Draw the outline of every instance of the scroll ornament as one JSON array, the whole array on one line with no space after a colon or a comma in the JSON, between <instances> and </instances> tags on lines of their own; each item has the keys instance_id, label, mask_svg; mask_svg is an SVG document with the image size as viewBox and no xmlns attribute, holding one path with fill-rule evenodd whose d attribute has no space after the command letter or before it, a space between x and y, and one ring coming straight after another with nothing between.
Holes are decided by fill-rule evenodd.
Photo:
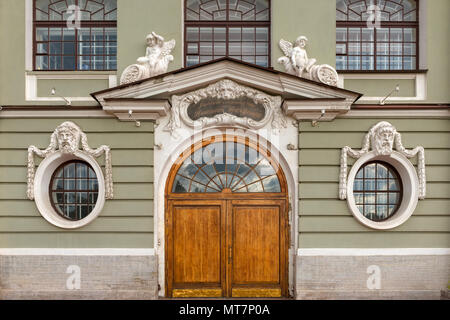
<instances>
[{"instance_id":1,"label":"scroll ornament","mask_svg":"<svg viewBox=\"0 0 450 320\"><path fill-rule=\"evenodd\" d=\"M357 151L347 146L343 147L341 153L341 160L339 182L339 196L341 200L345 200L347 197L347 156L357 159L370 152L369 149L375 152L375 155L384 155L389 156L394 152L393 148L395 147L396 151L408 158L412 158L418 155L418 167L419 189L419 199L424 199L426 195L426 185L425 162L424 148L422 146L418 146L412 150L408 150L402 145L401 136L396 130L394 126L388 122L382 121L373 126L366 135L363 141L363 146L361 150Z\"/></svg>"},{"instance_id":2,"label":"scroll ornament","mask_svg":"<svg viewBox=\"0 0 450 320\"><path fill-rule=\"evenodd\" d=\"M176 136L175 131L181 127L181 122L184 122L188 127L195 128L204 128L217 125L238 126L256 130L264 127L270 122L273 129L280 129L287 126L287 122L281 111L281 105L282 101L280 96L271 96L252 88L241 85L229 79L225 79L212 84L207 87L180 96L172 95L172 106L170 112L170 119L164 130L171 132L171 134ZM227 100L239 99L243 97L249 98L256 104L260 104L264 106L265 112L264 118L259 121L246 117L241 117L227 113L218 114L212 117L202 117L196 120L191 119L188 114L188 107L204 99L213 98Z\"/></svg>"},{"instance_id":3,"label":"scroll ornament","mask_svg":"<svg viewBox=\"0 0 450 320\"><path fill-rule=\"evenodd\" d=\"M153 32L146 37L147 44L146 55L137 59L137 63L129 66L122 73L120 80L120 84L126 84L143 79L155 76L167 72L168 66L171 61L175 58L170 54L176 43L173 39L169 41L165 42L163 37Z\"/></svg>"},{"instance_id":4,"label":"scroll ornament","mask_svg":"<svg viewBox=\"0 0 450 320\"><path fill-rule=\"evenodd\" d=\"M64 154L74 154L77 152L81 152L93 157L98 157L105 153L105 199L113 199L113 192L112 169L111 156L110 147L103 145L96 149L92 149L89 147L86 134L73 122L67 121L58 126L51 135L50 144L46 149L42 150L33 145L29 146L28 151L28 167L27 190L27 195L30 200L34 200L34 189L35 169L34 154L42 158L46 158L55 153L60 152ZM81 150L80 147L80 141L81 143Z\"/></svg>"},{"instance_id":5,"label":"scroll ornament","mask_svg":"<svg viewBox=\"0 0 450 320\"><path fill-rule=\"evenodd\" d=\"M279 45L285 56L278 59L278 63L283 64L287 73L288 73L311 80L318 81L331 86L337 86L338 80L338 75L335 69L331 66L326 64L316 65L316 59L308 57L305 47L308 40L305 36L299 36L296 40L294 44L283 39L279 40Z\"/></svg>"}]
</instances>

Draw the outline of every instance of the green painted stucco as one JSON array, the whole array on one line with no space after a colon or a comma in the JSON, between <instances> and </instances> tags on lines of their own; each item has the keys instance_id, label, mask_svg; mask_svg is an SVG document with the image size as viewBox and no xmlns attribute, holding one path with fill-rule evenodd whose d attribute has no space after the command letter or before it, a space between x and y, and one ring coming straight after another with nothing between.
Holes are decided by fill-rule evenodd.
<instances>
[{"instance_id":1,"label":"green painted stucco","mask_svg":"<svg viewBox=\"0 0 450 320\"><path fill-rule=\"evenodd\" d=\"M280 49L278 43L281 38L293 42L298 36L303 35L307 37L309 41L307 45L308 55L317 59L318 63L335 65L335 2L328 0L302 1L297 1L276 0L272 2L272 67L283 72L284 70L283 66L277 63L278 58L284 56L283 52Z\"/></svg>"},{"instance_id":2,"label":"green painted stucco","mask_svg":"<svg viewBox=\"0 0 450 320\"><path fill-rule=\"evenodd\" d=\"M32 119L0 119L0 247L110 247L153 247L153 123L143 121L139 128L128 122L121 122L114 118L108 119ZM71 120L79 125L87 135L90 146L94 148L102 144L110 145L113 168L114 200L106 200L104 208L98 218L90 224L80 229L68 231L55 227L42 218L33 201L26 199L26 171L27 147L32 144L42 149L48 146L51 133L57 125L67 120ZM42 161L35 156L37 166ZM103 166L104 162L103 156L98 162Z\"/></svg>"},{"instance_id":3,"label":"green painted stucco","mask_svg":"<svg viewBox=\"0 0 450 320\"><path fill-rule=\"evenodd\" d=\"M393 96L398 97L411 97L415 96L416 92L415 87L415 80L411 79L375 79L377 80L346 79L344 85L346 89L357 92L364 92L366 96L375 97L384 97L396 87L396 85L399 85L401 91L393 93Z\"/></svg>"},{"instance_id":4,"label":"green painted stucco","mask_svg":"<svg viewBox=\"0 0 450 320\"><path fill-rule=\"evenodd\" d=\"M343 146L349 146L355 149L360 149L363 138L372 125L377 123L379 119L336 119L331 122L323 122L314 128L310 122L300 122L299 130L299 248L369 247L373 248L384 247L388 248L403 247L447 247L450 242L450 190L448 181L450 181L450 121L434 119L383 119L392 123L402 135L402 141L405 147L410 148L420 145L425 148L427 183L427 194L425 200L420 200L416 209L410 219L400 226L388 231L377 231L361 225L352 216L347 206L347 202L338 198L338 179L340 167L340 151ZM354 161L349 157L349 170ZM411 160L416 165L416 159Z\"/></svg>"},{"instance_id":5,"label":"green painted stucco","mask_svg":"<svg viewBox=\"0 0 450 320\"><path fill-rule=\"evenodd\" d=\"M174 60L169 67L169 71L183 67L183 0L152 1L144 0L118 0L118 77L126 66L133 63L145 53L145 36L152 31L159 33L167 39L175 39L177 43L173 52ZM319 62L335 66L335 2L331 0L272 0L271 49L271 61L273 69L284 70L276 61L282 54L277 42L282 38L293 42L300 34L308 37L308 54ZM35 101L25 101L25 0L1 0L0 5L0 37L6 45L0 46L0 105L49 104L61 104L61 102ZM428 69L426 74L427 90L427 99L421 103L448 103L450 99L450 91L441 89L450 87L450 62L448 58L450 54L450 30L449 26L450 16L450 2L446 0L424 0L426 9L421 14L421 27L425 29L426 38L420 41L426 46L423 69ZM347 88L356 89L366 95L383 96L387 94L386 83L374 82L370 80L359 80L361 84L356 86L350 81ZM85 80L72 85L72 90L85 96L101 87L108 87L104 80ZM55 87L65 91L63 80L47 81L46 85L38 83L38 87ZM412 84L403 85L399 96L410 93ZM74 105L90 105L96 102L74 102ZM96 81L94 87L90 81Z\"/></svg>"},{"instance_id":6,"label":"green painted stucco","mask_svg":"<svg viewBox=\"0 0 450 320\"><path fill-rule=\"evenodd\" d=\"M152 1L144 0L118 0L118 75L129 65L135 63L137 58L145 55L146 47L145 37L153 31L163 36L167 40L176 39L176 46L172 52L174 60L169 66L169 71L178 69L183 67L182 56L183 19L182 0L176 0Z\"/></svg>"},{"instance_id":7,"label":"green painted stucco","mask_svg":"<svg viewBox=\"0 0 450 320\"><path fill-rule=\"evenodd\" d=\"M113 177L115 186L115 199L107 200L101 216L90 225L75 231L62 230L46 222L37 210L34 202L26 199L26 150L31 143L43 149L48 146L50 135L56 126L67 119L0 119L0 247L153 247L153 189L153 124L145 122L138 128L130 122L121 122L116 119L73 119L86 133L92 148L106 143L112 147ZM331 122L322 122L315 128L308 121L299 125L299 244L300 248L325 247L447 247L450 242L450 189L450 150L449 121L434 119L382 119L391 121L402 135L404 145L409 148L422 144L426 149L427 179L427 198L419 203L411 219L399 228L383 232L370 230L357 223L348 210L346 202L337 198L340 148L346 145L359 149L363 138L369 128L380 119L337 119ZM175 39L177 44L173 52L174 60L169 67L169 71L183 67L183 17L182 0L149 1L145 0L118 0L118 73L145 53L145 36L153 30L167 39ZM335 64L335 6L333 0L273 0L272 4L271 59L273 69L282 70L282 66L275 61L283 54L277 45L280 38L292 41L301 34L309 38L308 53L320 63ZM0 46L0 105L38 105L61 104L61 102L25 101L25 0L0 0L0 37L7 45ZM450 50L448 21L450 17L450 0L425 0L427 9L425 14L426 36L427 100L418 103L450 103L450 66ZM88 96L91 92L108 87L107 80L46 80L38 80L38 96L45 96L53 86L64 96ZM347 80L345 87L372 96L383 96L398 83L401 87L400 96L415 95L414 80L392 79L388 80ZM108 75L112 73L80 72L27 72L31 75ZM74 102L73 105L96 103Z\"/></svg>"}]
</instances>

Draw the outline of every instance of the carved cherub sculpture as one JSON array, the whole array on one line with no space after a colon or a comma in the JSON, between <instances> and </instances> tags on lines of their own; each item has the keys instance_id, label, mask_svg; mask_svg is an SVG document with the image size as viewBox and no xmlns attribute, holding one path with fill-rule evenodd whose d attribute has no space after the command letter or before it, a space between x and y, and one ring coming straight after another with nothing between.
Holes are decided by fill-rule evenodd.
<instances>
[{"instance_id":1,"label":"carved cherub sculpture","mask_svg":"<svg viewBox=\"0 0 450 320\"><path fill-rule=\"evenodd\" d=\"M165 42L163 37L153 32L146 36L147 47L145 56L137 59L137 64L134 64L127 67L122 74L120 82L122 84L133 82L142 79L158 75L167 72L168 66L171 61L175 58L170 54L175 46L175 40L172 40Z\"/></svg>"},{"instance_id":2,"label":"carved cherub sculpture","mask_svg":"<svg viewBox=\"0 0 450 320\"><path fill-rule=\"evenodd\" d=\"M424 199L426 194L425 156L423 147L419 146L411 150L407 150L403 145L401 139L401 135L397 131L393 125L385 121L381 121L373 126L369 131L364 138L362 149L357 151L347 146L342 148L341 155L340 177L339 190L339 197L343 200L347 198L347 155L357 159L370 152L374 152L376 156L382 155L387 157L393 153L395 148L397 152L408 158L412 158L418 155L418 163L419 193L419 199Z\"/></svg>"},{"instance_id":3,"label":"carved cherub sculpture","mask_svg":"<svg viewBox=\"0 0 450 320\"><path fill-rule=\"evenodd\" d=\"M286 72L294 75L312 80L319 81L326 84L336 86L337 84L338 76L336 70L332 67L326 64L320 65L316 65L316 59L312 58L309 58L305 48L308 40L305 36L301 36L296 39L294 44L283 39L279 40L279 45L285 56L278 59L278 62L284 65Z\"/></svg>"},{"instance_id":4,"label":"carved cherub sculpture","mask_svg":"<svg viewBox=\"0 0 450 320\"><path fill-rule=\"evenodd\" d=\"M44 159L57 152L60 152L64 154L74 154L77 152L81 152L94 157L98 157L105 153L105 195L106 199L112 199L113 195L112 169L110 147L103 145L96 149L92 149L89 147L86 134L74 122L66 121L57 127L51 135L50 144L46 149L42 150L33 145L29 146L28 151L28 180L27 195L30 200L34 200L34 181L35 171L34 154Z\"/></svg>"},{"instance_id":5,"label":"carved cherub sculpture","mask_svg":"<svg viewBox=\"0 0 450 320\"><path fill-rule=\"evenodd\" d=\"M317 59L309 59L305 48L307 40L306 36L299 36L295 42L295 46L289 42L282 39L280 41L280 46L286 56L290 56L290 60L291 66L297 76L302 77L304 69L308 73L310 69L315 63Z\"/></svg>"}]
</instances>

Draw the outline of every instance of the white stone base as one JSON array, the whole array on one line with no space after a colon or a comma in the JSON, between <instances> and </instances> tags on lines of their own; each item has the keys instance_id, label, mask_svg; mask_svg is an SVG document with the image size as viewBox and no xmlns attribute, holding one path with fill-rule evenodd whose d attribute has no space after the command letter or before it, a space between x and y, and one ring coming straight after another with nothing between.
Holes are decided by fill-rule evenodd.
<instances>
[{"instance_id":1,"label":"white stone base","mask_svg":"<svg viewBox=\"0 0 450 320\"><path fill-rule=\"evenodd\" d=\"M11 299L136 299L158 299L157 268L157 258L153 255L25 255L0 255L0 300ZM78 266L80 271L80 289L67 289L67 280L73 273L67 273L67 268L72 265Z\"/></svg>"},{"instance_id":2,"label":"white stone base","mask_svg":"<svg viewBox=\"0 0 450 320\"><path fill-rule=\"evenodd\" d=\"M364 255L363 249L353 255L345 252L340 252L347 255L332 254L331 249L324 249L323 253L328 252L329 255L320 255L320 248L315 254L301 253L297 256L296 275L296 299L441 299L442 291L447 291L450 275L450 254L433 253L434 249L430 249L430 254L406 254L388 255L372 252L367 248L368 254ZM375 266L379 268L380 274L379 288L373 288L373 282L369 282L370 289L368 285L368 279L373 276L373 268L369 266Z\"/></svg>"},{"instance_id":3,"label":"white stone base","mask_svg":"<svg viewBox=\"0 0 450 320\"><path fill-rule=\"evenodd\" d=\"M72 299L76 300L91 299L95 300L106 299L158 299L158 269L156 256L145 251L123 249L100 251L94 249L86 254L86 249L48 251L11 249L0 250L0 300L9 299ZM448 299L448 287L450 276L450 258L449 249L301 249L296 256L295 299ZM72 274L67 272L68 266L78 266L80 270L80 289L67 289L67 280ZM369 289L366 282L374 274L368 273L369 266L377 266L380 271L380 289Z\"/></svg>"}]
</instances>

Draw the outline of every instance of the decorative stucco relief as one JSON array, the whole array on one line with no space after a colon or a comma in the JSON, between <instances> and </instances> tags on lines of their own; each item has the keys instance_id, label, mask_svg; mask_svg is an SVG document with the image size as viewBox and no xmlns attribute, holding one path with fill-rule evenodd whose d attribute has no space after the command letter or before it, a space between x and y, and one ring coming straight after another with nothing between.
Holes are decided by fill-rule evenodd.
<instances>
[{"instance_id":1,"label":"decorative stucco relief","mask_svg":"<svg viewBox=\"0 0 450 320\"><path fill-rule=\"evenodd\" d=\"M129 66L122 73L120 80L120 84L125 84L161 74L167 72L168 66L171 61L175 58L170 54L176 44L175 39L165 42L163 37L153 32L146 37L147 44L146 55L137 59L137 63Z\"/></svg>"},{"instance_id":2,"label":"decorative stucco relief","mask_svg":"<svg viewBox=\"0 0 450 320\"><path fill-rule=\"evenodd\" d=\"M30 200L34 200L34 191L35 169L34 154L42 158L46 158L54 154L59 152L63 154L70 154L74 155L76 152L80 152L86 155L94 157L98 157L105 153L105 199L113 199L112 167L110 147L103 145L96 149L92 149L89 147L86 134L73 122L67 121L58 126L51 135L50 144L46 149L42 150L33 145L29 146L28 151L28 174L27 195Z\"/></svg>"},{"instance_id":3,"label":"decorative stucco relief","mask_svg":"<svg viewBox=\"0 0 450 320\"><path fill-rule=\"evenodd\" d=\"M170 112L170 119L164 130L169 131L174 136L177 129L181 128L182 122L187 126L193 128L205 128L213 126L237 126L256 130L264 127L270 123L273 129L285 128L287 124L285 116L281 113L281 106L282 100L280 96L271 96L255 89L239 84L231 80L226 79L217 82L206 87L180 96L174 95L171 97L172 105ZM226 112L209 117L202 117L196 120L191 119L188 114L188 106L209 98L221 99L230 101L241 98L249 98L253 103L262 105L264 108L264 117L258 121L246 116L242 117L235 115Z\"/></svg>"},{"instance_id":4,"label":"decorative stucco relief","mask_svg":"<svg viewBox=\"0 0 450 320\"><path fill-rule=\"evenodd\" d=\"M328 85L337 86L338 80L338 75L335 69L331 66L326 64L316 65L316 59L308 57L305 47L308 40L305 36L301 36L296 39L294 44L283 39L279 40L279 45L285 56L278 59L278 62L284 65L286 72L304 78L324 83Z\"/></svg>"},{"instance_id":5,"label":"decorative stucco relief","mask_svg":"<svg viewBox=\"0 0 450 320\"><path fill-rule=\"evenodd\" d=\"M368 153L373 151L376 156L382 155L385 156L390 156L393 152L397 152L408 158L412 158L418 155L418 163L419 193L419 199L424 199L426 194L426 185L425 162L424 148L422 146L418 146L412 150L408 150L402 145L401 136L397 131L393 125L386 121L382 121L373 126L366 135L363 141L363 145L361 150L357 151L347 146L342 148L341 155L339 190L339 197L343 200L347 198L347 155L357 159Z\"/></svg>"}]
</instances>

